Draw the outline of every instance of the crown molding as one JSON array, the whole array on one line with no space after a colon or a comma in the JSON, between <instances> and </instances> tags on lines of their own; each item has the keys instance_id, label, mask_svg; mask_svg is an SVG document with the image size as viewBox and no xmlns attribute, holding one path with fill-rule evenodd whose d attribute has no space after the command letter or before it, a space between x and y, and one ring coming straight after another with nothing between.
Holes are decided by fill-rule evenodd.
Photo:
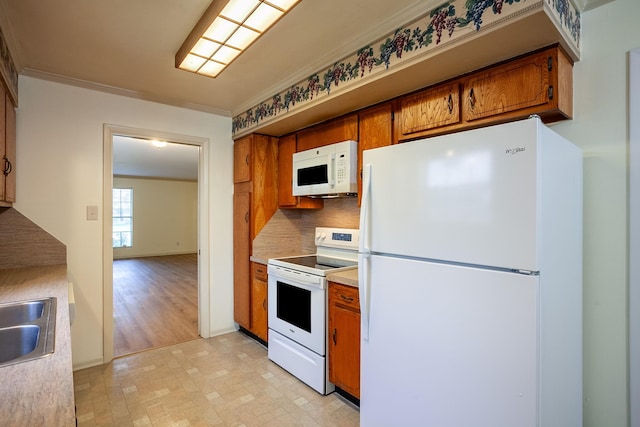
<instances>
[{"instance_id":1,"label":"crown molding","mask_svg":"<svg viewBox=\"0 0 640 427\"><path fill-rule=\"evenodd\" d=\"M65 76L30 68L25 68L20 75L77 87L131 98L173 106L187 109L199 111L225 117L231 117L231 111L210 107L202 104L188 103L162 97L152 96L133 90L118 87Z\"/></svg>"}]
</instances>

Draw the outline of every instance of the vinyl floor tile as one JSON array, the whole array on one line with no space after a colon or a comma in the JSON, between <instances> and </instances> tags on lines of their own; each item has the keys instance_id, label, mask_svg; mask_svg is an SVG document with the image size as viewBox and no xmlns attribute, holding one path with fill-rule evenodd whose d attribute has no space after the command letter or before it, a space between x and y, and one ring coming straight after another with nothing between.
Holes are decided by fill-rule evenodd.
<instances>
[{"instance_id":1,"label":"vinyl floor tile","mask_svg":"<svg viewBox=\"0 0 640 427\"><path fill-rule=\"evenodd\" d=\"M314 427L331 426L350 427L359 425L359 410L334 393L323 397L268 359L266 349L253 340L238 332L207 339L199 339L122 357L107 364L74 372L74 381L78 423L79 427L98 426L169 426L272 427L303 426Z\"/></svg>"}]
</instances>

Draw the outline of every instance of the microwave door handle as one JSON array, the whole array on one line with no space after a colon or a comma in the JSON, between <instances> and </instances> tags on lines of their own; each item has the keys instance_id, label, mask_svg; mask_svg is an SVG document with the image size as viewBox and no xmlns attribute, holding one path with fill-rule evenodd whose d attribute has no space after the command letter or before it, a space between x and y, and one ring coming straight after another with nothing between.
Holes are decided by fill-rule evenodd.
<instances>
[{"instance_id":1,"label":"microwave door handle","mask_svg":"<svg viewBox=\"0 0 640 427\"><path fill-rule=\"evenodd\" d=\"M330 154L330 158L328 170L328 178L329 184L333 189L335 186L335 180L336 182L335 175L336 171L335 166L335 153Z\"/></svg>"}]
</instances>

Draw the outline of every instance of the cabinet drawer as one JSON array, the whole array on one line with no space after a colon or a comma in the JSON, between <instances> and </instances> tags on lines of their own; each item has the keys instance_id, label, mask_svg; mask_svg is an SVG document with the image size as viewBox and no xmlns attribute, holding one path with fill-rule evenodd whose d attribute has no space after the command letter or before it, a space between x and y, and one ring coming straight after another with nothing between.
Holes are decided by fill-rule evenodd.
<instances>
[{"instance_id":1,"label":"cabinet drawer","mask_svg":"<svg viewBox=\"0 0 640 427\"><path fill-rule=\"evenodd\" d=\"M360 311L359 296L358 288L331 282L329 288L329 297L330 305L333 304L348 308L358 312Z\"/></svg>"},{"instance_id":2,"label":"cabinet drawer","mask_svg":"<svg viewBox=\"0 0 640 427\"><path fill-rule=\"evenodd\" d=\"M266 281L268 280L267 267L266 265L260 263L252 262L252 272L253 278L258 279L256 280Z\"/></svg>"}]
</instances>

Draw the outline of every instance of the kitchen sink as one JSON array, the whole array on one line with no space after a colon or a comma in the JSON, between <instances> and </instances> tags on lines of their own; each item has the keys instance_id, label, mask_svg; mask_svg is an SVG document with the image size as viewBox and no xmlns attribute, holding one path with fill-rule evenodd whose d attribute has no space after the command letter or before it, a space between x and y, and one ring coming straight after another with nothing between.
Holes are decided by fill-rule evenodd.
<instances>
[{"instance_id":1,"label":"kitchen sink","mask_svg":"<svg viewBox=\"0 0 640 427\"><path fill-rule=\"evenodd\" d=\"M0 304L0 367L36 359L49 355L54 352L55 334L56 298L47 298L36 300Z\"/></svg>"},{"instance_id":2,"label":"kitchen sink","mask_svg":"<svg viewBox=\"0 0 640 427\"><path fill-rule=\"evenodd\" d=\"M32 322L42 317L44 313L45 301L39 300L34 301L27 301L16 303L4 304L0 304L0 328L17 325L19 324Z\"/></svg>"}]
</instances>

